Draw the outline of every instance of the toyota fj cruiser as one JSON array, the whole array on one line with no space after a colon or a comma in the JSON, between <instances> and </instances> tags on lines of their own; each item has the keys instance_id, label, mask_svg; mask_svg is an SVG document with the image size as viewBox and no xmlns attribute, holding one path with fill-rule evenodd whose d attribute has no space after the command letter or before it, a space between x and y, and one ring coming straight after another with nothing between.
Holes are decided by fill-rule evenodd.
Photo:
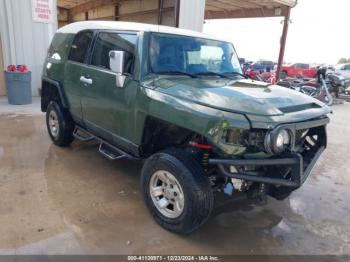
<instances>
[{"instance_id":1,"label":"toyota fj cruiser","mask_svg":"<svg viewBox=\"0 0 350 262\"><path fill-rule=\"evenodd\" d=\"M234 194L246 195L251 198L269 195L277 199L284 199L303 184L322 152L326 147L326 126L329 121L330 108L317 100L289 89L247 79L242 74L238 58L232 44L200 33L162 26L133 23L87 21L68 25L58 30L49 49L43 71L41 97L41 110L45 112L48 132L54 144L67 147L75 138L82 141L96 140L100 143L99 152L111 160L126 158L144 160L141 176L141 186L146 205L156 221L166 229L180 233L188 233L196 229L208 219L213 208L214 191L230 187Z\"/></svg>"}]
</instances>

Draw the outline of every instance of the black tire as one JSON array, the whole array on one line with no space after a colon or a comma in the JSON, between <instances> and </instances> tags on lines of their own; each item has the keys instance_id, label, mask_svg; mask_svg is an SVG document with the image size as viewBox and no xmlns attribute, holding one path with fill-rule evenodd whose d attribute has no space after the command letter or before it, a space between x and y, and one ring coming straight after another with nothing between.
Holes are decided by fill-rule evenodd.
<instances>
[{"instance_id":1,"label":"black tire","mask_svg":"<svg viewBox=\"0 0 350 262\"><path fill-rule=\"evenodd\" d=\"M142 169L141 186L145 202L151 214L159 225L168 230L176 233L187 234L197 229L207 221L212 211L214 203L214 196L208 179L205 175L201 166L191 154L182 149L172 148L153 155L147 159ZM175 218L168 218L161 213L154 204L150 194L150 183L152 175L158 170L164 170L170 172L178 181L183 190L184 200L184 206L181 215Z\"/></svg>"},{"instance_id":2,"label":"black tire","mask_svg":"<svg viewBox=\"0 0 350 262\"><path fill-rule=\"evenodd\" d=\"M74 123L67 110L63 109L59 106L59 104L54 101L51 101L48 106L46 112L46 119L47 129L50 137L54 144L61 147L65 147L70 145L70 144L74 139L73 135L74 127ZM58 122L58 131L57 135L54 135L52 130L50 129L49 120L51 112L53 112L56 114Z\"/></svg>"}]
</instances>

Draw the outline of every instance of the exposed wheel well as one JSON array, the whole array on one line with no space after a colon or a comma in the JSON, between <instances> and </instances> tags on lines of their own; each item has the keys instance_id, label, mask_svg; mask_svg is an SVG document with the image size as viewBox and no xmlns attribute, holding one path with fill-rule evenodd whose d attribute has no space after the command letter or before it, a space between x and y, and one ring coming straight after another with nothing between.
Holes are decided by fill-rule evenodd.
<instances>
[{"instance_id":1,"label":"exposed wheel well","mask_svg":"<svg viewBox=\"0 0 350 262\"><path fill-rule=\"evenodd\" d=\"M197 139L201 138L201 136L192 131L162 120L150 116L146 118L143 135L141 149L141 155L148 156L169 147L176 146L184 145L192 139Z\"/></svg>"},{"instance_id":2,"label":"exposed wheel well","mask_svg":"<svg viewBox=\"0 0 350 262\"><path fill-rule=\"evenodd\" d=\"M61 106L65 107L65 101L63 101L62 96L59 91L57 85L54 84L44 80L42 81L41 96L41 108L42 112L46 112L48 106L50 102L50 101L54 101L58 103Z\"/></svg>"}]
</instances>

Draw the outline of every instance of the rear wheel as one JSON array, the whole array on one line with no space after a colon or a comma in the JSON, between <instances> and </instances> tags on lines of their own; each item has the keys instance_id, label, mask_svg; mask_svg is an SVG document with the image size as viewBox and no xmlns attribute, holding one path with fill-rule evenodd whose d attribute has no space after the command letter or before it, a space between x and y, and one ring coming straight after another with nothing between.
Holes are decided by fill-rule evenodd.
<instances>
[{"instance_id":1,"label":"rear wheel","mask_svg":"<svg viewBox=\"0 0 350 262\"><path fill-rule=\"evenodd\" d=\"M60 107L59 104L52 100L47 107L46 116L46 120L48 132L50 137L54 144L62 147L67 146L73 141L73 137L74 123L70 116L68 112Z\"/></svg>"},{"instance_id":2,"label":"rear wheel","mask_svg":"<svg viewBox=\"0 0 350 262\"><path fill-rule=\"evenodd\" d=\"M186 234L195 230L203 224L209 217L213 208L214 199L210 184L201 167L191 154L182 149L170 149L152 156L146 161L142 170L141 185L144 196L145 202L151 214L155 218L156 222L166 229L174 232Z\"/></svg>"}]
</instances>

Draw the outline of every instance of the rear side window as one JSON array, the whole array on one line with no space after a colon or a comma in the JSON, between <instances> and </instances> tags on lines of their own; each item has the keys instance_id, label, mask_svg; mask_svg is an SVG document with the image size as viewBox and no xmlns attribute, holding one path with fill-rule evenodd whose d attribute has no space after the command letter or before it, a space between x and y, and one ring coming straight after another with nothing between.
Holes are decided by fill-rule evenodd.
<instances>
[{"instance_id":1,"label":"rear side window","mask_svg":"<svg viewBox=\"0 0 350 262\"><path fill-rule=\"evenodd\" d=\"M309 65L308 64L304 64L300 63L299 64L295 64L296 69L297 68L304 69L309 69Z\"/></svg>"},{"instance_id":2,"label":"rear side window","mask_svg":"<svg viewBox=\"0 0 350 262\"><path fill-rule=\"evenodd\" d=\"M76 61L74 62L84 63L87 54L91 43L93 38L93 32L89 31L85 31L85 32L78 33L74 39L71 49L69 57L69 60Z\"/></svg>"},{"instance_id":3,"label":"rear side window","mask_svg":"<svg viewBox=\"0 0 350 262\"><path fill-rule=\"evenodd\" d=\"M66 35L60 34L55 34L55 35L52 41L48 50L48 54L47 57L50 58L55 58L58 54L59 56L64 55L65 47L67 39Z\"/></svg>"},{"instance_id":4,"label":"rear side window","mask_svg":"<svg viewBox=\"0 0 350 262\"><path fill-rule=\"evenodd\" d=\"M273 66L273 62L271 61L262 61L261 64L263 64L265 66Z\"/></svg>"},{"instance_id":5,"label":"rear side window","mask_svg":"<svg viewBox=\"0 0 350 262\"><path fill-rule=\"evenodd\" d=\"M116 51L125 51L125 65L124 69L126 73L132 73L133 67L133 63L135 51L137 40L137 34L119 33L111 33L101 32L98 36L95 43L94 48L91 59L91 64L95 66L110 70L109 61L109 52L113 50Z\"/></svg>"}]
</instances>

